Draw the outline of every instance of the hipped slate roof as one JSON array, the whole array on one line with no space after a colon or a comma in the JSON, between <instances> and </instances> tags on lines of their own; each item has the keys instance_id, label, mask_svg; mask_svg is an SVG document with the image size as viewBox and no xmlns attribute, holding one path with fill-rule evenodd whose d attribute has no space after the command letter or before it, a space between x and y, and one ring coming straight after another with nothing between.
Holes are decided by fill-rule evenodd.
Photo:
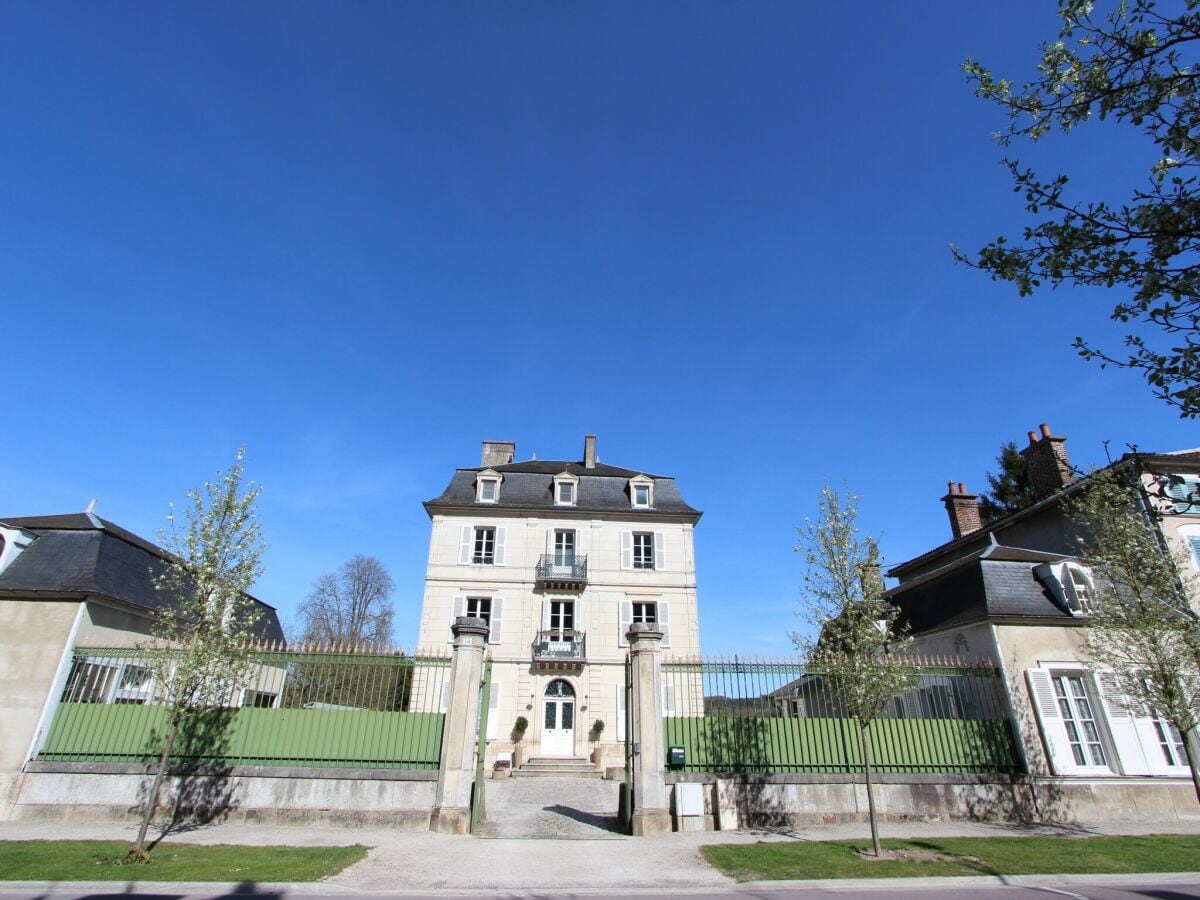
<instances>
[{"instance_id":1,"label":"hipped slate roof","mask_svg":"<svg viewBox=\"0 0 1200 900\"><path fill-rule=\"evenodd\" d=\"M590 470L582 462L537 460L489 467L503 477L498 503L476 503L476 475L487 467L458 469L441 495L423 504L430 515L439 510L469 507L482 510L493 509L581 511L603 513L619 513L630 516L652 518L657 515L682 516L696 523L702 514L683 499L673 478L598 463ZM555 506L552 479L564 471L578 477L577 503L571 507ZM649 509L632 507L628 489L629 479L643 474L654 481L654 506Z\"/></svg>"},{"instance_id":2,"label":"hipped slate roof","mask_svg":"<svg viewBox=\"0 0 1200 900\"><path fill-rule=\"evenodd\" d=\"M170 557L162 548L93 514L74 514L0 519L0 524L23 529L38 536L0 574L0 598L45 595L87 594L150 611L177 603L174 597L163 597L154 587L154 577L165 570ZM283 641L282 629L274 608L252 597L262 612L257 630L259 638Z\"/></svg>"}]
</instances>

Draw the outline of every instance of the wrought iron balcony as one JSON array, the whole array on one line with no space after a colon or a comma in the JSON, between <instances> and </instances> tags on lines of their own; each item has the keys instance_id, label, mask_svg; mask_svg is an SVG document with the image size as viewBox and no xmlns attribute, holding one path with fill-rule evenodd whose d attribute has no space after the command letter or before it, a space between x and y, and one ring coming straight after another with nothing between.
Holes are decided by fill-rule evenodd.
<instances>
[{"instance_id":1,"label":"wrought iron balcony","mask_svg":"<svg viewBox=\"0 0 1200 900\"><path fill-rule=\"evenodd\" d=\"M539 631L533 646L533 660L537 663L561 663L577 665L582 664L586 657L585 640L584 632L571 629L550 629Z\"/></svg>"},{"instance_id":2,"label":"wrought iron balcony","mask_svg":"<svg viewBox=\"0 0 1200 900\"><path fill-rule=\"evenodd\" d=\"M541 555L536 570L536 579L538 583L557 586L561 588L582 588L587 582L587 555L551 553Z\"/></svg>"}]
</instances>

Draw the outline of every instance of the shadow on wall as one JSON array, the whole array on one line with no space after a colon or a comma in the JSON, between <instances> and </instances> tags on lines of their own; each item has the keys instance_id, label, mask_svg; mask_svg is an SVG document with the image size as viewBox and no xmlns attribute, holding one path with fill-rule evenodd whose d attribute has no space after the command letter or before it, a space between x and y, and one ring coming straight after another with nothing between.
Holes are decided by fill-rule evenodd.
<instances>
[{"instance_id":1,"label":"shadow on wall","mask_svg":"<svg viewBox=\"0 0 1200 900\"><path fill-rule=\"evenodd\" d=\"M161 823L163 810L169 811L158 841L170 834L184 832L222 819L237 807L231 775L232 767L227 763L233 727L237 710L229 707L213 707L190 712L181 723L155 819ZM153 768L139 789L138 804L129 811L139 815L144 811L153 783ZM154 731L148 740L147 753L160 752L167 735Z\"/></svg>"}]
</instances>

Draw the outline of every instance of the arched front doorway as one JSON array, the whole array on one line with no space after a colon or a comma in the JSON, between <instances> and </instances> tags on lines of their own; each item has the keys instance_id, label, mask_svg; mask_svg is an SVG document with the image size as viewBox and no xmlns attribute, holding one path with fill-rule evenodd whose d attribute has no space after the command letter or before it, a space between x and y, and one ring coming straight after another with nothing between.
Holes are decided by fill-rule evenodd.
<instances>
[{"instance_id":1,"label":"arched front doorway","mask_svg":"<svg viewBox=\"0 0 1200 900\"><path fill-rule=\"evenodd\" d=\"M543 725L541 741L541 754L548 756L572 756L574 751L575 693L568 681L556 679L548 683L544 696Z\"/></svg>"}]
</instances>

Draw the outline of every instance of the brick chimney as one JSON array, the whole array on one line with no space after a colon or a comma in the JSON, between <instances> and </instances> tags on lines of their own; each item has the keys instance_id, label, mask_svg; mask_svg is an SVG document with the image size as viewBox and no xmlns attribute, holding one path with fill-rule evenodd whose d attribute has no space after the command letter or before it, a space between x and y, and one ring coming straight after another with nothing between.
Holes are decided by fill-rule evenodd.
<instances>
[{"instance_id":1,"label":"brick chimney","mask_svg":"<svg viewBox=\"0 0 1200 900\"><path fill-rule=\"evenodd\" d=\"M1034 491L1038 500L1044 499L1076 481L1065 447L1066 437L1051 434L1050 427L1043 423L1040 427L1040 439L1037 432L1028 431L1029 445L1020 452L1027 462Z\"/></svg>"},{"instance_id":2,"label":"brick chimney","mask_svg":"<svg viewBox=\"0 0 1200 900\"><path fill-rule=\"evenodd\" d=\"M481 467L488 467L513 463L515 455L515 443L507 441L483 441L482 448Z\"/></svg>"},{"instance_id":3,"label":"brick chimney","mask_svg":"<svg viewBox=\"0 0 1200 900\"><path fill-rule=\"evenodd\" d=\"M585 468L590 469L595 468L596 462L596 435L592 434L585 435L584 462Z\"/></svg>"},{"instance_id":4,"label":"brick chimney","mask_svg":"<svg viewBox=\"0 0 1200 900\"><path fill-rule=\"evenodd\" d=\"M948 493L942 499L948 512L954 540L978 530L983 527L976 495L967 493L963 483L948 482Z\"/></svg>"}]
</instances>

